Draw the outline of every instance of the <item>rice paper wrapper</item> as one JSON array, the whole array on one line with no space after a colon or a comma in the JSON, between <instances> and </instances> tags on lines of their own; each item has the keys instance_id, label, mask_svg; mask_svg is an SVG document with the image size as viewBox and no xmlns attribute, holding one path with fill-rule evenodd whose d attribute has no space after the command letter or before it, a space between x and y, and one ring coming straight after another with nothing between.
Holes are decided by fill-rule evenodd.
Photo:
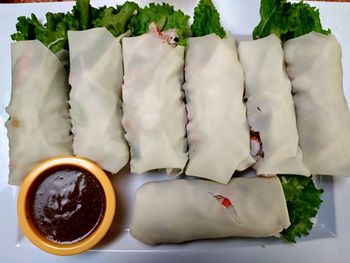
<instances>
[{"instance_id":1,"label":"rice paper wrapper","mask_svg":"<svg viewBox=\"0 0 350 263\"><path fill-rule=\"evenodd\" d=\"M243 170L254 164L254 160L250 155L249 126L246 117L246 108L243 102L244 84L243 71L237 56L237 52L234 38L229 33L223 40L214 33L203 37L191 38L187 41L184 90L186 95L188 117L187 132L189 147L189 160L186 170L186 174L209 179L222 183L227 183L236 170Z\"/></svg>"},{"instance_id":2,"label":"rice paper wrapper","mask_svg":"<svg viewBox=\"0 0 350 263\"><path fill-rule=\"evenodd\" d=\"M74 154L87 158L95 162L104 169L112 173L116 173L125 166L129 159L129 149L124 137L124 131L121 124L122 114L121 90L123 78L123 69L120 39L116 39L106 28L97 28L83 31L69 31L68 36L70 51L70 71L69 82L71 86L70 98L69 103L71 107L70 112L72 121L73 143Z\"/></svg>"},{"instance_id":3,"label":"rice paper wrapper","mask_svg":"<svg viewBox=\"0 0 350 263\"><path fill-rule=\"evenodd\" d=\"M297 120L297 124L300 140L300 146L303 152L303 156L305 163L312 174L350 176L350 142L349 138L350 128L350 115L347 101L344 95L343 84L343 73L341 59L342 55L341 46L333 35L329 36L314 32L312 32L303 36L289 40L284 44L284 48L287 71L292 83L293 94L296 110Z\"/></svg>"},{"instance_id":4,"label":"rice paper wrapper","mask_svg":"<svg viewBox=\"0 0 350 263\"><path fill-rule=\"evenodd\" d=\"M258 177L250 178L234 178L226 185L199 179L189 180L174 180L148 183L142 186L137 190L134 211L130 230L133 237L147 244L179 243L192 240L239 236L244 237L255 237L278 236L281 231L287 228L290 224L286 202L281 184L277 177L266 178Z\"/></svg>"},{"instance_id":5,"label":"rice paper wrapper","mask_svg":"<svg viewBox=\"0 0 350 263\"><path fill-rule=\"evenodd\" d=\"M46 159L62 155L72 155L72 138L70 134L71 125L69 117L67 100L68 98L68 88L67 73L63 65L55 54L54 54L38 40L32 40L30 41L19 41L11 45L12 73L12 87L10 103L6 110L10 116L9 120L5 124L7 128L10 148L9 180L9 184L20 185L27 174L38 164Z\"/></svg>"},{"instance_id":6,"label":"rice paper wrapper","mask_svg":"<svg viewBox=\"0 0 350 263\"><path fill-rule=\"evenodd\" d=\"M131 172L140 173L156 169L166 169L167 173L176 174L181 173L187 161L186 123L187 119L181 86L183 82L184 46L172 47L160 38L149 33L141 36L123 38L124 77L123 92L123 118L122 123L126 132L125 136L129 144L131 153Z\"/></svg>"},{"instance_id":7,"label":"rice paper wrapper","mask_svg":"<svg viewBox=\"0 0 350 263\"><path fill-rule=\"evenodd\" d=\"M299 138L297 129L295 112L293 99L291 91L291 84L284 67L284 56L281 41L273 34L265 38L251 41L244 41L239 44L239 57L243 67L245 76L247 115L248 121L252 130L259 133L262 144L263 158L258 157L254 168L258 175L268 176L276 174L292 174L309 176L310 174L303 162L303 157L302 152L299 146Z\"/></svg>"}]
</instances>

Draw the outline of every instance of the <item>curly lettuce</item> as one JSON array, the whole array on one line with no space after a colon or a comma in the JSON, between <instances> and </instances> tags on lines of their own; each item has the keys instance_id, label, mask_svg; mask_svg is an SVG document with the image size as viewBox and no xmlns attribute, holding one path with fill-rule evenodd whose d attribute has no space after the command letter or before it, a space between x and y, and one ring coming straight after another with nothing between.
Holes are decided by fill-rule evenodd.
<instances>
[{"instance_id":1,"label":"curly lettuce","mask_svg":"<svg viewBox=\"0 0 350 263\"><path fill-rule=\"evenodd\" d=\"M198 6L194 10L194 19L193 23L191 27L192 34L194 37L198 37L208 35L214 33L224 39L226 33L224 29L220 23L220 15L213 4L211 0L200 0Z\"/></svg>"},{"instance_id":2,"label":"curly lettuce","mask_svg":"<svg viewBox=\"0 0 350 263\"><path fill-rule=\"evenodd\" d=\"M69 30L69 26L66 21L65 14L61 13L46 13L46 24L43 25L37 18L33 13L30 18L24 17L23 16L18 18L18 22L16 25L17 33L11 35L12 40L18 41L23 40L30 40L37 39L40 41L55 53L63 49L68 47L67 34L67 30Z\"/></svg>"},{"instance_id":3,"label":"curly lettuce","mask_svg":"<svg viewBox=\"0 0 350 263\"><path fill-rule=\"evenodd\" d=\"M133 15L137 13L139 9L139 7L136 3L127 1L122 5L115 8L111 7L105 8L101 11L99 15L92 23L94 27L105 27L116 37L124 33L128 30L128 26Z\"/></svg>"},{"instance_id":4,"label":"curly lettuce","mask_svg":"<svg viewBox=\"0 0 350 263\"><path fill-rule=\"evenodd\" d=\"M91 7L89 0L77 0L72 12L64 13L46 13L46 23L42 24L33 13L30 18L20 16L16 25L17 32L11 35L12 40L16 41L27 40L32 40L36 39L40 41L54 53L56 53L63 49L68 49L68 41L67 30L84 30L96 27L105 27L116 37L126 32L131 18L136 13L139 8L138 5L132 2L126 2L122 5L115 8L111 7L106 8L105 6L98 8Z\"/></svg>"},{"instance_id":5,"label":"curly lettuce","mask_svg":"<svg viewBox=\"0 0 350 263\"><path fill-rule=\"evenodd\" d=\"M321 195L324 191L321 189L317 189L311 177L305 177L297 175L279 176L282 186L286 200L291 224L288 228L284 230L281 234L282 239L288 242L296 242L296 238L309 234L312 228L313 224L311 219L315 217L322 202Z\"/></svg>"},{"instance_id":6,"label":"curly lettuce","mask_svg":"<svg viewBox=\"0 0 350 263\"><path fill-rule=\"evenodd\" d=\"M283 41L301 36L313 31L328 35L332 31L323 29L321 24L319 10L314 7L312 7L308 4L303 2L290 3L285 0L261 0L260 13L261 19L259 23L255 28L252 35L254 39L264 38L272 33L279 37Z\"/></svg>"}]
</instances>

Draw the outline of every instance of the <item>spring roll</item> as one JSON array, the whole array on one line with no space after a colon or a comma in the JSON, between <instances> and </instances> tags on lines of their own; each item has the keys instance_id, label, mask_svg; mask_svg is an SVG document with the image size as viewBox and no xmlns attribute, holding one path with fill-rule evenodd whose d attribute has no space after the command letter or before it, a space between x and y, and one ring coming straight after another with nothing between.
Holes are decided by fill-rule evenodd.
<instances>
[{"instance_id":1,"label":"spring roll","mask_svg":"<svg viewBox=\"0 0 350 263\"><path fill-rule=\"evenodd\" d=\"M9 184L20 185L27 174L38 164L46 159L61 155L72 155L72 139L70 133L71 126L69 118L67 99L68 99L68 89L67 72L57 56L37 40L19 41L11 45L12 73L12 87L10 103L6 110L10 117L6 124L10 149L9 153L10 157L9 172Z\"/></svg>"},{"instance_id":2,"label":"spring roll","mask_svg":"<svg viewBox=\"0 0 350 263\"><path fill-rule=\"evenodd\" d=\"M199 179L191 180L178 180L154 182L143 185L137 190L134 211L131 226L131 233L133 237L145 243L153 245L167 243L178 243L193 240L239 236L250 237L278 236L281 231L290 225L286 202L280 181L277 177L265 178L253 177L251 178L234 178L226 185Z\"/></svg>"},{"instance_id":3,"label":"spring roll","mask_svg":"<svg viewBox=\"0 0 350 263\"><path fill-rule=\"evenodd\" d=\"M71 86L70 98L69 103L71 107L70 112L72 120L72 130L74 138L73 145L74 154L85 157L99 164L103 169L115 174L129 161L129 150L124 137L124 131L121 124L122 115L121 102L121 91L123 76L122 54L121 49L120 39L116 38L105 28L96 28L84 31L69 31L68 36L70 51L70 71L69 82Z\"/></svg>"},{"instance_id":4,"label":"spring roll","mask_svg":"<svg viewBox=\"0 0 350 263\"><path fill-rule=\"evenodd\" d=\"M310 174L303 162L301 150L299 146L299 138L297 130L295 112L293 98L291 92L291 84L284 67L284 55L280 40L275 35L271 34L270 36L257 40L241 42L239 46L239 55L244 71L245 79L247 114L248 121L252 131L251 142L252 155L255 155L257 161L254 167L258 175L267 176L277 174L292 174L309 176Z\"/></svg>"},{"instance_id":5,"label":"spring roll","mask_svg":"<svg viewBox=\"0 0 350 263\"><path fill-rule=\"evenodd\" d=\"M344 95L343 86L343 76L341 60L341 47L334 36L329 36L314 32L287 41L284 46L285 58L287 66L287 71L292 83L297 120L297 124L300 140L300 145L303 152L303 157L306 165L312 174L333 175L341 175L346 176L350 175L350 143L348 138L350 130L350 115L348 105Z\"/></svg>"},{"instance_id":6,"label":"spring roll","mask_svg":"<svg viewBox=\"0 0 350 263\"><path fill-rule=\"evenodd\" d=\"M126 132L125 136L130 146L131 157L130 166L132 172L140 174L150 170L165 168L168 173L178 173L182 171L187 161L186 142L186 133L185 126L187 122L186 113L181 86L183 82L184 46L173 47L166 41L153 33L148 33L140 36L123 38L124 77L123 92L123 109L124 113L122 123Z\"/></svg>"},{"instance_id":7,"label":"spring roll","mask_svg":"<svg viewBox=\"0 0 350 263\"><path fill-rule=\"evenodd\" d=\"M184 87L187 102L186 106L189 120L187 127L187 133L189 145L189 160L186 170L186 174L210 179L224 184L228 182L235 171L245 169L253 164L254 160L250 155L249 128L246 116L246 109L243 101L244 81L242 68L238 60L234 37L228 34L222 39L214 33L203 37L190 38L187 42L185 74L186 81Z\"/></svg>"}]
</instances>

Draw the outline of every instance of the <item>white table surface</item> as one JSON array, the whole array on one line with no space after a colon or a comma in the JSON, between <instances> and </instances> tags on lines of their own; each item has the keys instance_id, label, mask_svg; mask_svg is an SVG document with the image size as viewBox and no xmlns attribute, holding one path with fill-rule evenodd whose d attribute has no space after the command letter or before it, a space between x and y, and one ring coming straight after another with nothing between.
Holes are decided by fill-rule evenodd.
<instances>
[{"instance_id":1,"label":"white table surface","mask_svg":"<svg viewBox=\"0 0 350 263\"><path fill-rule=\"evenodd\" d=\"M174 246L146 247L141 245L129 237L127 232L113 241L104 245L96 250L87 252L81 255L66 257L53 256L45 253L30 244L22 235L17 226L16 203L16 187L7 185L8 171L8 143L4 123L8 117L4 109L8 105L11 83L10 36L15 30L16 18L22 15L29 16L33 11L40 19L47 12L67 11L71 9L72 2L62 2L58 3L8 4L0 4L0 128L0 262L72 262L76 263L103 262L244 262L311 262L326 263L331 262L342 263L350 262L350 210L349 206L350 196L350 178L335 178L334 183L334 193L336 224L336 237L302 241L294 245L289 245L279 241L275 242L262 242L260 246L241 239L233 239L228 243L214 241ZM350 102L350 3L310 2L319 8L323 25L332 29L333 34L337 37L343 48L344 85L346 97ZM237 36L238 39L247 39L259 19L259 0L251 0L219 1L214 1L221 14L223 26ZM196 1L173 0L168 2L184 10L187 14L191 14ZM139 178L131 177L122 177L114 183L134 189L141 183ZM115 5L118 1L95 1L93 5ZM143 5L150 1L137 1Z\"/></svg>"}]
</instances>

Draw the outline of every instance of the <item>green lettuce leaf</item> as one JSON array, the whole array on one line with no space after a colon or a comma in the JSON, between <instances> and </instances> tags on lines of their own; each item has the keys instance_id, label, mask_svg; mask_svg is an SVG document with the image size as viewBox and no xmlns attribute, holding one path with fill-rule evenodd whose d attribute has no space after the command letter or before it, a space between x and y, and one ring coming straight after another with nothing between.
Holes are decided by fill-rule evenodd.
<instances>
[{"instance_id":1,"label":"green lettuce leaf","mask_svg":"<svg viewBox=\"0 0 350 263\"><path fill-rule=\"evenodd\" d=\"M17 21L16 28L17 32L12 35L11 36L12 40L16 41L27 40L31 40L35 39L35 25L34 25L32 20L33 16L34 16L36 20L37 20L34 14L32 14L32 18L28 18L23 16L21 16L17 18L18 22Z\"/></svg>"},{"instance_id":2,"label":"green lettuce leaf","mask_svg":"<svg viewBox=\"0 0 350 263\"><path fill-rule=\"evenodd\" d=\"M291 224L288 228L281 233L281 237L288 242L295 242L296 238L304 235L308 235L313 225L311 219L315 217L322 202L321 197L323 190L316 188L313 181L311 177L305 177L297 175L279 176L282 186L286 200Z\"/></svg>"},{"instance_id":3,"label":"green lettuce leaf","mask_svg":"<svg viewBox=\"0 0 350 263\"><path fill-rule=\"evenodd\" d=\"M279 37L283 41L297 37L308 33L312 31L319 32L323 34L330 34L331 30L324 30L321 24L319 10L304 2L290 3L285 0L261 0L260 11L261 19L259 23L255 28L253 32L253 38L256 39L265 37L272 33Z\"/></svg>"},{"instance_id":4,"label":"green lettuce leaf","mask_svg":"<svg viewBox=\"0 0 350 263\"><path fill-rule=\"evenodd\" d=\"M77 25L78 25L78 30L84 30L89 29L94 27L93 25L94 19L95 21L106 8L105 6L104 6L100 8L91 7L90 0L77 0L75 6L73 6L72 15L72 16L75 20Z\"/></svg>"},{"instance_id":5,"label":"green lettuce leaf","mask_svg":"<svg viewBox=\"0 0 350 263\"><path fill-rule=\"evenodd\" d=\"M222 38L225 37L225 32L224 28L220 25L220 16L218 12L214 6L211 0L200 0L198 6L194 10L194 19L193 23L191 27L192 35L196 37L208 35L212 33L216 34Z\"/></svg>"},{"instance_id":6,"label":"green lettuce leaf","mask_svg":"<svg viewBox=\"0 0 350 263\"><path fill-rule=\"evenodd\" d=\"M105 26L115 37L127 31L129 22L131 17L138 8L137 4L131 2L127 2L123 5L116 8L112 7L106 8L105 6L98 8L91 7L89 0L77 0L72 12L64 13L46 13L46 23L42 24L33 13L30 18L22 16L18 18L18 22L16 25L17 32L11 35L12 40L16 41L37 39L47 46L51 51L55 53L63 49L68 49L68 41L67 30L84 30L96 27L101 27Z\"/></svg>"},{"instance_id":7,"label":"green lettuce leaf","mask_svg":"<svg viewBox=\"0 0 350 263\"><path fill-rule=\"evenodd\" d=\"M55 53L59 51L64 48L68 48L67 32L68 28L65 22L65 14L61 13L55 13L57 14L50 13L46 13L46 21L47 21L45 25L40 27L39 24L36 28L36 38L40 41Z\"/></svg>"},{"instance_id":8,"label":"green lettuce leaf","mask_svg":"<svg viewBox=\"0 0 350 263\"><path fill-rule=\"evenodd\" d=\"M90 0L77 0L75 6L73 6L73 16L76 20L80 30L85 30L90 28L90 22L91 24L90 17L91 12L90 9L91 9Z\"/></svg>"},{"instance_id":9,"label":"green lettuce leaf","mask_svg":"<svg viewBox=\"0 0 350 263\"><path fill-rule=\"evenodd\" d=\"M126 2L122 5L117 7L117 9L110 7L104 9L99 15L95 21L93 21L93 27L105 27L116 37L124 33L128 30L128 24L132 16L139 10L139 6L133 2Z\"/></svg>"},{"instance_id":10,"label":"green lettuce leaf","mask_svg":"<svg viewBox=\"0 0 350 263\"><path fill-rule=\"evenodd\" d=\"M46 13L46 18L47 22L44 26L33 13L30 18L23 17L19 17L16 25L17 33L11 35L12 40L18 41L23 40L32 40L36 39L40 40L43 44L47 46L54 52L56 52L68 46L67 39L67 28L66 24L64 20L65 16L63 13L58 13L54 14L50 13Z\"/></svg>"},{"instance_id":11,"label":"green lettuce leaf","mask_svg":"<svg viewBox=\"0 0 350 263\"><path fill-rule=\"evenodd\" d=\"M149 30L149 26L153 21L161 32L170 29L176 29L177 34L179 38L178 45L186 45L186 38L190 36L190 29L188 25L189 16L185 15L181 10L175 10L174 7L168 4L164 3L162 5L158 4L150 3L149 5L139 10L138 15L132 17L129 27L133 36L138 36L148 32Z\"/></svg>"}]
</instances>

